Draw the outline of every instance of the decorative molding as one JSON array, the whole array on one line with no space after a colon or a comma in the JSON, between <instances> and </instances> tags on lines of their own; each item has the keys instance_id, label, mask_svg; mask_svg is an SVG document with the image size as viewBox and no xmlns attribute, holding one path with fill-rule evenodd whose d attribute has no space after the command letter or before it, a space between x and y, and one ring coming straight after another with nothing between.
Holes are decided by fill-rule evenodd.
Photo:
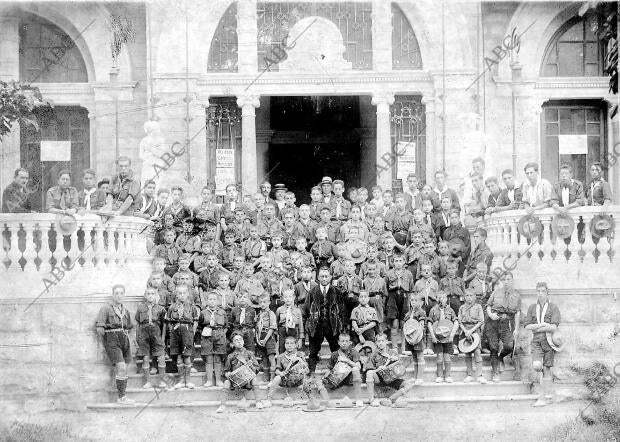
<instances>
[{"instance_id":1,"label":"decorative molding","mask_svg":"<svg viewBox=\"0 0 620 442\"><path fill-rule=\"evenodd\" d=\"M249 107L251 106L254 109L260 107L260 95L250 94L241 94L237 96L237 106L241 108L244 115L250 115L248 112L250 111ZM253 115L253 109L252 113Z\"/></svg>"}]
</instances>

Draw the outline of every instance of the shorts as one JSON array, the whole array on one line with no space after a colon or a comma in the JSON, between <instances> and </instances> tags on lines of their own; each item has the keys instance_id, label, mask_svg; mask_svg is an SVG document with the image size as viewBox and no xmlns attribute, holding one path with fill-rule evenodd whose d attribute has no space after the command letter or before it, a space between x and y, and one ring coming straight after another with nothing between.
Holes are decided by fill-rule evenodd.
<instances>
[{"instance_id":1,"label":"shorts","mask_svg":"<svg viewBox=\"0 0 620 442\"><path fill-rule=\"evenodd\" d=\"M449 305L454 311L454 312L458 314L460 307L463 303L461 301L459 296L457 295L449 295L448 300Z\"/></svg>"},{"instance_id":2,"label":"shorts","mask_svg":"<svg viewBox=\"0 0 620 442\"><path fill-rule=\"evenodd\" d=\"M273 334L267 341L263 347L257 343L255 347L255 352L257 357L261 357L262 358L266 356L275 355L276 353L276 340Z\"/></svg>"},{"instance_id":3,"label":"shorts","mask_svg":"<svg viewBox=\"0 0 620 442\"><path fill-rule=\"evenodd\" d=\"M163 356L165 352L164 344L159 326L155 324L140 324L139 329L138 338L137 342L138 346L137 356L143 356L148 355L155 357Z\"/></svg>"},{"instance_id":4,"label":"shorts","mask_svg":"<svg viewBox=\"0 0 620 442\"><path fill-rule=\"evenodd\" d=\"M170 333L170 356L179 356L188 357L192 355L193 349L193 332L187 324L173 324Z\"/></svg>"},{"instance_id":5,"label":"shorts","mask_svg":"<svg viewBox=\"0 0 620 442\"><path fill-rule=\"evenodd\" d=\"M532 361L542 361L544 367L553 367L554 361L555 351L551 347L547 341L544 332L535 334L531 344L532 354Z\"/></svg>"},{"instance_id":6,"label":"shorts","mask_svg":"<svg viewBox=\"0 0 620 442\"><path fill-rule=\"evenodd\" d=\"M412 352L412 354L415 352L423 352L425 348L425 344L424 346L425 340L425 333L423 333L422 339L417 343L413 345L406 341L405 342L405 350L408 351Z\"/></svg>"},{"instance_id":7,"label":"shorts","mask_svg":"<svg viewBox=\"0 0 620 442\"><path fill-rule=\"evenodd\" d=\"M389 320L402 320L408 311L408 297L406 292L401 289L395 290L389 290L385 310L385 318Z\"/></svg>"},{"instance_id":8,"label":"shorts","mask_svg":"<svg viewBox=\"0 0 620 442\"><path fill-rule=\"evenodd\" d=\"M387 386L396 390L399 390L405 382L405 380L400 378L396 379L395 380L388 383L384 382L380 375L378 375L380 382L379 384L383 386Z\"/></svg>"},{"instance_id":9,"label":"shorts","mask_svg":"<svg viewBox=\"0 0 620 442\"><path fill-rule=\"evenodd\" d=\"M232 382L228 381L230 382L230 386L229 390L232 391L245 389L243 390L253 390L254 388L253 381L248 382L248 383L241 387L235 387Z\"/></svg>"},{"instance_id":10,"label":"shorts","mask_svg":"<svg viewBox=\"0 0 620 442\"><path fill-rule=\"evenodd\" d=\"M201 348L201 355L205 356L212 355L225 355L227 343L225 331L224 329L214 329L212 332L212 336L204 337L206 336L201 336L200 342Z\"/></svg>"},{"instance_id":11,"label":"shorts","mask_svg":"<svg viewBox=\"0 0 620 442\"><path fill-rule=\"evenodd\" d=\"M440 353L452 355L454 350L453 342L451 341L449 342L444 343L438 342L433 344L435 354L440 354Z\"/></svg>"},{"instance_id":12,"label":"shorts","mask_svg":"<svg viewBox=\"0 0 620 442\"><path fill-rule=\"evenodd\" d=\"M117 364L123 362L128 364L131 360L131 355L129 337L122 331L116 331L112 332L106 332L103 339L106 353L112 364Z\"/></svg>"},{"instance_id":13,"label":"shorts","mask_svg":"<svg viewBox=\"0 0 620 442\"><path fill-rule=\"evenodd\" d=\"M378 325L380 330L385 318L384 309L385 299L382 295L378 294L371 294L369 301L369 305L375 309L377 313Z\"/></svg>"},{"instance_id":14,"label":"shorts","mask_svg":"<svg viewBox=\"0 0 620 442\"><path fill-rule=\"evenodd\" d=\"M376 333L375 331L377 327L376 326L362 333L362 335L366 341L376 342L375 341L376 337ZM355 331L351 330L350 334L352 342L356 345L361 342L360 341L359 336Z\"/></svg>"}]
</instances>

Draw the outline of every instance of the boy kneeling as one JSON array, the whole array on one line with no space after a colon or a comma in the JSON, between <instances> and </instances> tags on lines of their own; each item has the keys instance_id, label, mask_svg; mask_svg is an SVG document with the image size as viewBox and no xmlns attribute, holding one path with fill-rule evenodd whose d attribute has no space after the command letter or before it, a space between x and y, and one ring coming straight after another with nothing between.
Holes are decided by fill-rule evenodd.
<instances>
[{"instance_id":1,"label":"boy kneeling","mask_svg":"<svg viewBox=\"0 0 620 442\"><path fill-rule=\"evenodd\" d=\"M277 357L275 372L275 376L268 386L267 400L263 403L265 407L270 407L273 395L278 387L292 388L301 386L304 382L309 372L304 353L297 350L299 345L295 336L286 336L284 343L285 351ZM317 382L316 385L323 401L327 401L329 397L323 383Z\"/></svg>"},{"instance_id":2,"label":"boy kneeling","mask_svg":"<svg viewBox=\"0 0 620 442\"><path fill-rule=\"evenodd\" d=\"M255 399L255 388L253 383L258 367L258 363L253 353L248 350L244 347L244 340L242 335L238 333L233 335L232 340L234 351L227 356L224 368L224 375L226 379L224 382L224 388L225 394L217 411L219 413L224 411L229 392L238 389L244 389L251 392L251 397ZM257 401L256 408L263 408L263 401ZM242 367L247 367L237 372L235 371Z\"/></svg>"},{"instance_id":3,"label":"boy kneeling","mask_svg":"<svg viewBox=\"0 0 620 442\"><path fill-rule=\"evenodd\" d=\"M387 406L391 406L396 403L398 399L411 389L413 384L407 382L403 379L404 373L404 367L400 362L400 358L396 349L387 347L388 341L386 335L382 333L376 337L376 342L377 350L371 356L369 362L374 369L368 370L366 374L366 382L369 398L370 406L377 406L382 405ZM375 383L388 386L396 390L388 399L381 399L380 401L374 397L374 387ZM394 365L392 369L387 367Z\"/></svg>"},{"instance_id":4,"label":"boy kneeling","mask_svg":"<svg viewBox=\"0 0 620 442\"><path fill-rule=\"evenodd\" d=\"M355 401L355 407L363 407L363 402L361 399L361 378L359 353L352 347L350 337L348 333L343 332L339 334L338 345L339 343L339 349L333 352L329 360L328 369L323 379L325 386L333 390L337 389L344 385L349 385L353 382Z\"/></svg>"}]
</instances>

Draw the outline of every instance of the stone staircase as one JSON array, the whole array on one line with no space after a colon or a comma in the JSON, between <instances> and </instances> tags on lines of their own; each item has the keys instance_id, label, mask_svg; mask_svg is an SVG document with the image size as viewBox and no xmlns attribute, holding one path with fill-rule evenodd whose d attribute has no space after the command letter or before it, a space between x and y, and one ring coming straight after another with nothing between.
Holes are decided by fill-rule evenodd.
<instances>
[{"instance_id":1,"label":"stone staircase","mask_svg":"<svg viewBox=\"0 0 620 442\"><path fill-rule=\"evenodd\" d=\"M483 375L489 382L485 384L462 382L466 376L465 359L463 355L453 356L452 365L452 377L454 382L450 384L434 382L436 377L436 356L425 356L425 365L422 376L424 383L414 387L405 395L409 403L446 402L513 401L523 401L534 400L538 397L533 394L529 384L513 380L514 369L508 366L501 376L501 383L491 383L491 369L488 355L483 355ZM221 387L204 387L204 362L198 357L194 359L194 372L190 375L191 381L196 387L192 389L143 389L144 379L137 366L131 365L127 388L127 395L136 401L135 408L152 407L217 407L221 399L226 393ZM295 405L304 404L308 398L301 388L279 388L272 401L275 406L281 405L284 398L289 396ZM116 409L129 407L116 404L117 393L115 388L111 383L107 389L109 402L87 404L89 409ZM267 382L263 381L263 373L259 372L255 381L257 399L265 399L267 392ZM317 376L325 372L330 352L325 342L321 351L321 359L316 369ZM330 398L337 401L347 395L351 399L353 392L352 386L346 386L330 392ZM405 379L411 378L414 369L409 365L412 361L411 355L405 354L400 356L407 369ZM393 390L377 385L374 394L379 398L389 396ZM243 392L234 391L228 396L228 405L233 405L243 397ZM176 376L176 367L172 361L168 361L167 372L174 380ZM362 399L367 402L366 384L362 383ZM314 391L313 396L319 396Z\"/></svg>"}]
</instances>

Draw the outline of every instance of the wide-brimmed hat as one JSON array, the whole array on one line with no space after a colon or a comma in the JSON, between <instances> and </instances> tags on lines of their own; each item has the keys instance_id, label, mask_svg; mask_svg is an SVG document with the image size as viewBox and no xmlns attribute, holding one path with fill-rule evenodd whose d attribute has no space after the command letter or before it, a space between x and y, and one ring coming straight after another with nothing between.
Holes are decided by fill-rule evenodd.
<instances>
[{"instance_id":1,"label":"wide-brimmed hat","mask_svg":"<svg viewBox=\"0 0 620 442\"><path fill-rule=\"evenodd\" d=\"M286 186L284 184L280 183L273 185L273 190L276 191L283 190L281 191L286 191L288 190Z\"/></svg>"},{"instance_id":2,"label":"wide-brimmed hat","mask_svg":"<svg viewBox=\"0 0 620 442\"><path fill-rule=\"evenodd\" d=\"M539 237L543 230L543 226L539 219L535 216L531 215L526 215L519 220L518 226L518 230L520 234L528 239L537 238Z\"/></svg>"},{"instance_id":3,"label":"wide-brimmed hat","mask_svg":"<svg viewBox=\"0 0 620 442\"><path fill-rule=\"evenodd\" d=\"M459 341L458 346L460 352L465 353L470 353L474 351L480 344L480 337L478 333L472 333L469 339L465 337Z\"/></svg>"},{"instance_id":4,"label":"wide-brimmed hat","mask_svg":"<svg viewBox=\"0 0 620 442\"><path fill-rule=\"evenodd\" d=\"M377 350L376 344L373 342L368 340L364 343L359 343L355 346L355 350L359 353L364 353L364 354L368 353L372 354L373 353Z\"/></svg>"},{"instance_id":5,"label":"wide-brimmed hat","mask_svg":"<svg viewBox=\"0 0 620 442\"><path fill-rule=\"evenodd\" d=\"M604 214L598 214L593 217L590 228L592 235L598 238L605 237L609 237L613 231L614 227L612 218L608 215Z\"/></svg>"},{"instance_id":6,"label":"wide-brimmed hat","mask_svg":"<svg viewBox=\"0 0 620 442\"><path fill-rule=\"evenodd\" d=\"M421 322L413 318L409 318L403 325L403 332L405 339L410 345L414 345L418 343L422 340L423 334L423 327Z\"/></svg>"},{"instance_id":7,"label":"wide-brimmed hat","mask_svg":"<svg viewBox=\"0 0 620 442\"><path fill-rule=\"evenodd\" d=\"M65 214L59 214L56 216L55 225L56 231L63 236L68 236L72 234L77 228L77 222L74 216Z\"/></svg>"},{"instance_id":8,"label":"wide-brimmed hat","mask_svg":"<svg viewBox=\"0 0 620 442\"><path fill-rule=\"evenodd\" d=\"M320 402L315 398L311 397L308 401L306 407L302 408L303 411L308 412L320 412L325 410L327 408L324 406L320 405Z\"/></svg>"},{"instance_id":9,"label":"wide-brimmed hat","mask_svg":"<svg viewBox=\"0 0 620 442\"><path fill-rule=\"evenodd\" d=\"M558 352L562 351L564 343L562 335L560 331L557 330L553 332L548 332L544 335L546 335L546 339L551 348L557 352Z\"/></svg>"},{"instance_id":10,"label":"wide-brimmed hat","mask_svg":"<svg viewBox=\"0 0 620 442\"><path fill-rule=\"evenodd\" d=\"M453 327L453 323L446 319L442 319L434 323L434 330L435 336L439 339L444 339L449 337Z\"/></svg>"},{"instance_id":11,"label":"wide-brimmed hat","mask_svg":"<svg viewBox=\"0 0 620 442\"><path fill-rule=\"evenodd\" d=\"M571 237L574 230L575 225L574 221L571 216L564 213L559 213L554 216L551 224L552 230L554 234L558 237L563 239Z\"/></svg>"},{"instance_id":12,"label":"wide-brimmed hat","mask_svg":"<svg viewBox=\"0 0 620 442\"><path fill-rule=\"evenodd\" d=\"M331 177L326 176L324 177L323 177L320 184L330 184L330 186L333 182Z\"/></svg>"}]
</instances>

